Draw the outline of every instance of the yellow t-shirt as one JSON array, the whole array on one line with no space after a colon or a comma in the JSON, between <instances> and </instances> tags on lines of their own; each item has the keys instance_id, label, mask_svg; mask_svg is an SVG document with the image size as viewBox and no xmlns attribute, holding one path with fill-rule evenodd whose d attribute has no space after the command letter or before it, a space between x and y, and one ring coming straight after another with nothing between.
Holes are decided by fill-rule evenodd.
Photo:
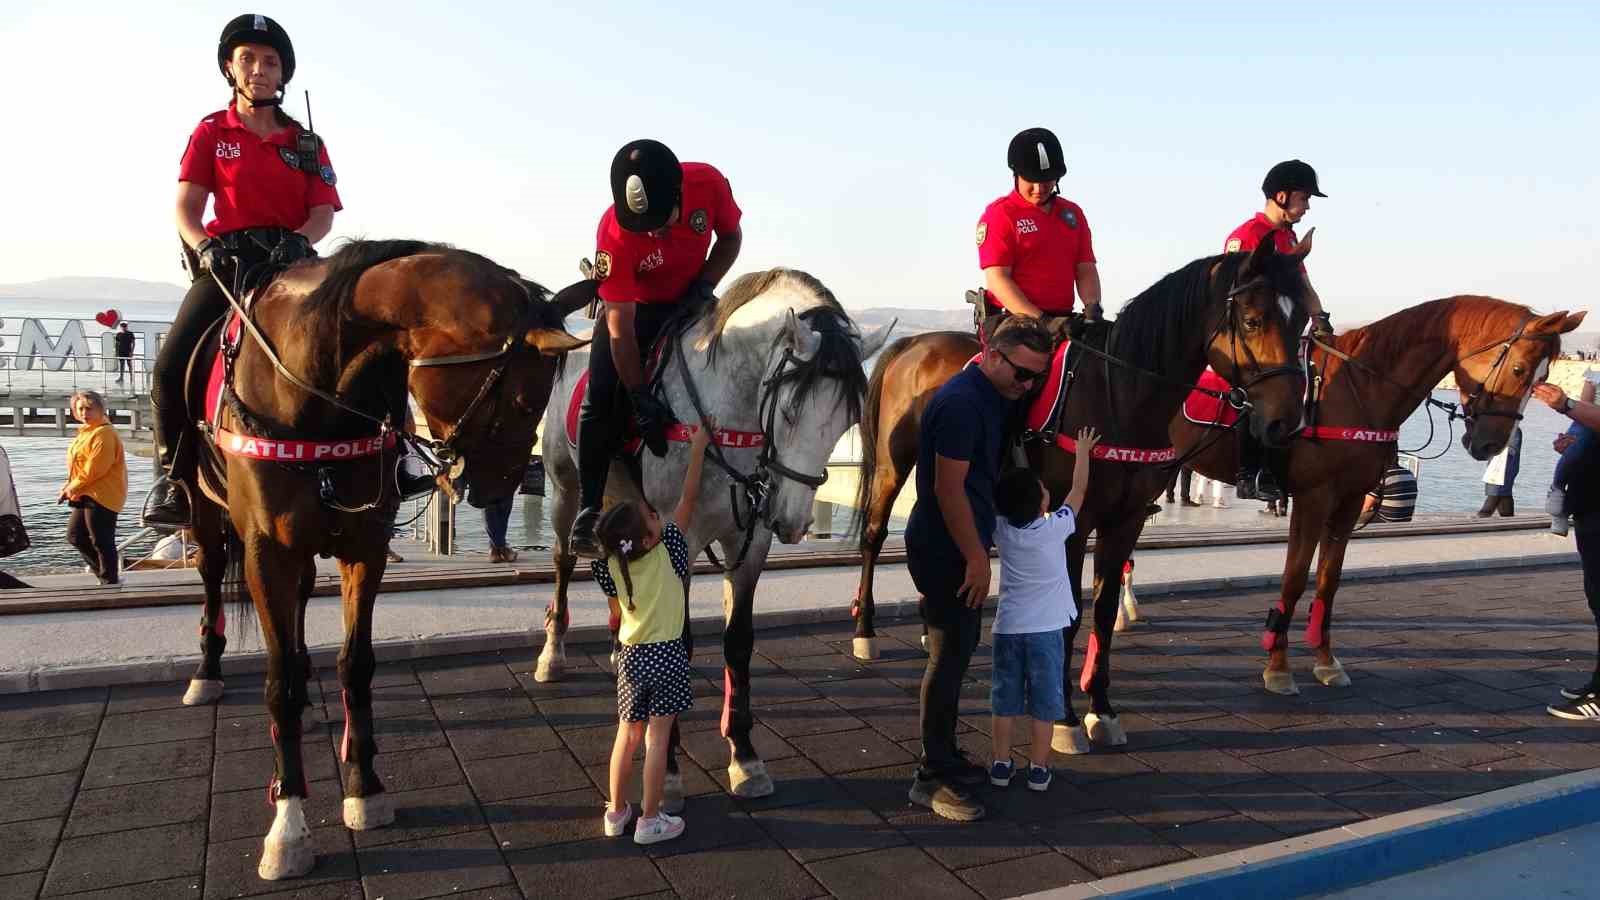
<instances>
[{"instance_id":1,"label":"yellow t-shirt","mask_svg":"<svg viewBox=\"0 0 1600 900\"><path fill-rule=\"evenodd\" d=\"M622 574L620 561L614 558L593 561L592 569L597 582L606 595L619 598L621 610L620 642L629 646L673 640L683 636L686 619L685 580L689 574L688 553L685 539L675 523L663 522L661 540L645 555L629 563L629 573L633 591L629 596Z\"/></svg>"},{"instance_id":2,"label":"yellow t-shirt","mask_svg":"<svg viewBox=\"0 0 1600 900\"><path fill-rule=\"evenodd\" d=\"M125 504L128 490L127 471L123 446L113 426L108 422L96 426L82 425L69 447L68 454L69 472L67 490L69 497L87 496L103 507L114 512L120 512Z\"/></svg>"}]
</instances>

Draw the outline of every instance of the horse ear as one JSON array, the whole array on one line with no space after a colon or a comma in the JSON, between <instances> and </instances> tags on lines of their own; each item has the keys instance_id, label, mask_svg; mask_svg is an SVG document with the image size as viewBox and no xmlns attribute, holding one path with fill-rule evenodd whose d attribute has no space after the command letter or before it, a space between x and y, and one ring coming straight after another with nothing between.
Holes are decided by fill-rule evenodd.
<instances>
[{"instance_id":1,"label":"horse ear","mask_svg":"<svg viewBox=\"0 0 1600 900\"><path fill-rule=\"evenodd\" d=\"M1581 324L1586 316L1587 310L1581 310L1576 313L1564 312L1553 314L1564 317L1556 333L1564 334L1569 333L1577 329Z\"/></svg>"},{"instance_id":2,"label":"horse ear","mask_svg":"<svg viewBox=\"0 0 1600 900\"><path fill-rule=\"evenodd\" d=\"M577 338L558 328L535 327L528 330L525 335L525 344L538 350L542 355L557 356L582 347L588 344L590 340Z\"/></svg>"},{"instance_id":3,"label":"horse ear","mask_svg":"<svg viewBox=\"0 0 1600 900\"><path fill-rule=\"evenodd\" d=\"M1303 260L1310 255L1312 249L1314 233L1316 229L1313 226L1297 244L1289 254Z\"/></svg>"},{"instance_id":4,"label":"horse ear","mask_svg":"<svg viewBox=\"0 0 1600 900\"><path fill-rule=\"evenodd\" d=\"M888 341L892 331L898 322L898 317L886 325L865 335L861 339L861 348L860 357L864 360L868 359L877 354Z\"/></svg>"}]
</instances>

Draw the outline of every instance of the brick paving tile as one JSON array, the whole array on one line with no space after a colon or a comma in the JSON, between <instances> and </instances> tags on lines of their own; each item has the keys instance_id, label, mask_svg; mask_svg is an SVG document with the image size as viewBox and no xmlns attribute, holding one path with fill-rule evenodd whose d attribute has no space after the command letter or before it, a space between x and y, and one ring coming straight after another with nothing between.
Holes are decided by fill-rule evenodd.
<instances>
[{"instance_id":1,"label":"brick paving tile","mask_svg":"<svg viewBox=\"0 0 1600 900\"><path fill-rule=\"evenodd\" d=\"M109 788L79 791L74 801L65 836L77 837L124 830L205 820L207 812L208 778L198 777L168 781L143 783Z\"/></svg>"},{"instance_id":2,"label":"brick paving tile","mask_svg":"<svg viewBox=\"0 0 1600 900\"><path fill-rule=\"evenodd\" d=\"M908 838L866 807L845 801L820 803L756 811L750 815L761 830L803 863L861 852L906 844Z\"/></svg>"},{"instance_id":3,"label":"brick paving tile","mask_svg":"<svg viewBox=\"0 0 1600 900\"><path fill-rule=\"evenodd\" d=\"M259 788L211 795L208 841L218 843L248 837L265 837L274 821L276 807L267 801L264 791ZM309 796L303 806L308 825L313 829L342 826L342 790L335 780L308 784Z\"/></svg>"},{"instance_id":4,"label":"brick paving tile","mask_svg":"<svg viewBox=\"0 0 1600 900\"><path fill-rule=\"evenodd\" d=\"M13 898L35 898L46 874L42 871L36 871L4 876L0 876L0 897Z\"/></svg>"},{"instance_id":5,"label":"brick paving tile","mask_svg":"<svg viewBox=\"0 0 1600 900\"><path fill-rule=\"evenodd\" d=\"M1050 846L1101 878L1162 864L1190 859L1190 853L1168 842L1151 830L1114 811L1103 810L1076 813L1045 822L1030 823L1027 827L1034 838Z\"/></svg>"},{"instance_id":6,"label":"brick paving tile","mask_svg":"<svg viewBox=\"0 0 1600 900\"><path fill-rule=\"evenodd\" d=\"M558 844L603 837L602 819L604 808L603 794L596 788L591 787L560 794L503 801L483 805L483 812L496 839L506 851Z\"/></svg>"},{"instance_id":7,"label":"brick paving tile","mask_svg":"<svg viewBox=\"0 0 1600 900\"><path fill-rule=\"evenodd\" d=\"M405 752L430 748L441 748L447 746L448 738L436 720L432 711L424 705L422 709L405 714L376 719L373 726L373 735L380 749L380 754ZM331 731L331 738L339 741L341 724Z\"/></svg>"},{"instance_id":8,"label":"brick paving tile","mask_svg":"<svg viewBox=\"0 0 1600 900\"><path fill-rule=\"evenodd\" d=\"M1305 747L1297 749L1277 752L1252 758L1254 763L1265 770L1320 794L1329 794L1379 783L1386 779L1369 768L1347 762L1314 747Z\"/></svg>"},{"instance_id":9,"label":"brick paving tile","mask_svg":"<svg viewBox=\"0 0 1600 900\"><path fill-rule=\"evenodd\" d=\"M473 761L464 764L468 782L479 799L483 802L573 790L588 784L586 773L565 749L546 752Z\"/></svg>"},{"instance_id":10,"label":"brick paving tile","mask_svg":"<svg viewBox=\"0 0 1600 900\"><path fill-rule=\"evenodd\" d=\"M1298 835L1340 826L1361 818L1359 814L1336 802L1282 778L1273 777L1257 781L1228 785L1212 790L1209 796L1222 801L1251 819L1266 825L1284 835Z\"/></svg>"},{"instance_id":11,"label":"brick paving tile","mask_svg":"<svg viewBox=\"0 0 1600 900\"><path fill-rule=\"evenodd\" d=\"M0 855L0 876L45 869L50 862L63 825L64 819L54 818L7 824L6 829L6 852Z\"/></svg>"},{"instance_id":12,"label":"brick paving tile","mask_svg":"<svg viewBox=\"0 0 1600 900\"><path fill-rule=\"evenodd\" d=\"M72 805L78 779L76 771L25 778L0 780L0 823L60 816L65 816Z\"/></svg>"},{"instance_id":13,"label":"brick paving tile","mask_svg":"<svg viewBox=\"0 0 1600 900\"><path fill-rule=\"evenodd\" d=\"M736 898L760 898L766 900L803 900L823 894L824 890L801 865L780 847L770 841L739 846L706 850L668 857L659 861L659 869L683 900L732 900Z\"/></svg>"},{"instance_id":14,"label":"brick paving tile","mask_svg":"<svg viewBox=\"0 0 1600 900\"><path fill-rule=\"evenodd\" d=\"M631 897L669 886L642 848L633 844L630 838L601 838L581 842L506 851L505 855L518 884L525 896L542 900L612 900L616 898Z\"/></svg>"},{"instance_id":15,"label":"brick paving tile","mask_svg":"<svg viewBox=\"0 0 1600 900\"><path fill-rule=\"evenodd\" d=\"M493 720L466 724L446 722L445 738L458 757L465 761L531 752L557 749L562 746L562 739L544 720L542 716L531 715L525 717Z\"/></svg>"},{"instance_id":16,"label":"brick paving tile","mask_svg":"<svg viewBox=\"0 0 1600 900\"><path fill-rule=\"evenodd\" d=\"M1165 773L1153 772L1122 779L1096 783L1084 788L1091 800L1103 808L1114 809L1141 824L1153 828L1169 827L1232 814L1234 810L1223 801L1195 789Z\"/></svg>"},{"instance_id":17,"label":"brick paving tile","mask_svg":"<svg viewBox=\"0 0 1600 900\"><path fill-rule=\"evenodd\" d=\"M724 788L691 761L680 759L679 768L686 798L724 794ZM588 781L605 795L609 795L609 766L605 764L587 767L584 771ZM642 763L635 763L625 793L625 798L637 807L642 800Z\"/></svg>"},{"instance_id":18,"label":"brick paving tile","mask_svg":"<svg viewBox=\"0 0 1600 900\"><path fill-rule=\"evenodd\" d=\"M157 897L163 900L178 900L202 897L202 879L198 874L176 878L116 887L69 895L63 900L152 900ZM308 900L318 900L315 896L308 895ZM4 892L0 890L0 896L7 896Z\"/></svg>"},{"instance_id":19,"label":"brick paving tile","mask_svg":"<svg viewBox=\"0 0 1600 900\"><path fill-rule=\"evenodd\" d=\"M369 897L382 897L386 900L413 900L452 894L456 892L512 883L512 874L492 835L485 830L403 843L365 848L357 851L363 884Z\"/></svg>"},{"instance_id":20,"label":"brick paving tile","mask_svg":"<svg viewBox=\"0 0 1600 900\"><path fill-rule=\"evenodd\" d=\"M811 874L835 897L845 900L883 900L887 898L912 897L930 900L967 900L980 896L954 875L934 862L918 847L899 847L821 861L806 866Z\"/></svg>"},{"instance_id":21,"label":"brick paving tile","mask_svg":"<svg viewBox=\"0 0 1600 900\"><path fill-rule=\"evenodd\" d=\"M757 643L757 649L761 656L778 663L788 659L811 656L821 656L838 651L832 645L808 633L791 629L777 631L770 635L762 632Z\"/></svg>"},{"instance_id":22,"label":"brick paving tile","mask_svg":"<svg viewBox=\"0 0 1600 900\"><path fill-rule=\"evenodd\" d=\"M1167 830L1163 833L1163 837L1196 856L1208 856L1240 850L1259 844L1280 840L1282 836L1272 828L1246 817L1238 815L1192 823Z\"/></svg>"},{"instance_id":23,"label":"brick paving tile","mask_svg":"<svg viewBox=\"0 0 1600 900\"><path fill-rule=\"evenodd\" d=\"M685 833L677 839L645 847L647 855L655 859L749 842L759 831L750 816L742 810L732 797L721 794L688 799L684 815L687 825Z\"/></svg>"},{"instance_id":24,"label":"brick paving tile","mask_svg":"<svg viewBox=\"0 0 1600 900\"><path fill-rule=\"evenodd\" d=\"M466 831L481 830L487 826L477 799L464 784L445 787L390 794L396 813L395 821L391 826L352 833L355 845L360 848L428 839Z\"/></svg>"},{"instance_id":25,"label":"brick paving tile","mask_svg":"<svg viewBox=\"0 0 1600 900\"><path fill-rule=\"evenodd\" d=\"M920 808L913 812L888 819L889 823L909 842L920 847L942 865L952 870L988 864L1035 854L1046 849L1046 845L1031 834L1024 823L1000 818L986 818L980 827L945 819L928 810Z\"/></svg>"},{"instance_id":26,"label":"brick paving tile","mask_svg":"<svg viewBox=\"0 0 1600 900\"><path fill-rule=\"evenodd\" d=\"M835 683L816 686L822 695L842 708L859 714L866 710L917 702L916 692L899 687L887 679L879 677L858 677Z\"/></svg>"},{"instance_id":27,"label":"brick paving tile","mask_svg":"<svg viewBox=\"0 0 1600 900\"><path fill-rule=\"evenodd\" d=\"M1093 873L1062 855L1054 852L1045 852L1017 859L964 869L956 874L985 898L1004 898L1094 880Z\"/></svg>"},{"instance_id":28,"label":"brick paving tile","mask_svg":"<svg viewBox=\"0 0 1600 900\"><path fill-rule=\"evenodd\" d=\"M608 694L536 700L536 706L551 727L559 732L571 729L610 725L615 727L618 718L616 696L613 688Z\"/></svg>"},{"instance_id":29,"label":"brick paving tile","mask_svg":"<svg viewBox=\"0 0 1600 900\"><path fill-rule=\"evenodd\" d=\"M548 700L589 696L609 696L615 701L615 679L610 673L593 666L572 667L569 652L569 666L560 681L538 683L532 676L534 665L531 660L525 665L511 668L517 681L524 692L536 702Z\"/></svg>"},{"instance_id":30,"label":"brick paving tile","mask_svg":"<svg viewBox=\"0 0 1600 900\"><path fill-rule=\"evenodd\" d=\"M36 740L17 740L0 743L0 778L23 778L65 772L74 772L83 767L89 756L95 737L91 732Z\"/></svg>"},{"instance_id":31,"label":"brick paving tile","mask_svg":"<svg viewBox=\"0 0 1600 900\"><path fill-rule=\"evenodd\" d=\"M898 763L909 766L915 762L915 756L870 728L861 728L852 731L797 737L793 739L794 746L811 761L831 775L863 769L870 769Z\"/></svg>"},{"instance_id":32,"label":"brick paving tile","mask_svg":"<svg viewBox=\"0 0 1600 900\"><path fill-rule=\"evenodd\" d=\"M796 756L767 763L767 770L775 785L775 793L761 798L734 798L740 807L748 812L827 802L843 804L848 796L841 786L807 759ZM724 791L729 791L729 777L725 767L708 773Z\"/></svg>"},{"instance_id":33,"label":"brick paving tile","mask_svg":"<svg viewBox=\"0 0 1600 900\"><path fill-rule=\"evenodd\" d=\"M836 705L824 699L817 699L789 704L761 711L757 718L780 736L790 741L806 735L845 731L861 728L864 724L861 720L841 709Z\"/></svg>"},{"instance_id":34,"label":"brick paving tile","mask_svg":"<svg viewBox=\"0 0 1600 900\"><path fill-rule=\"evenodd\" d=\"M274 751L268 747L240 752L219 754L216 758L212 776L211 791L218 792L264 788L274 775ZM338 778L338 766L332 746L324 735L307 736L302 742L302 761L308 781L314 782Z\"/></svg>"},{"instance_id":35,"label":"brick paving tile","mask_svg":"<svg viewBox=\"0 0 1600 900\"><path fill-rule=\"evenodd\" d=\"M728 741L716 730L681 734L681 750L697 763L709 771L725 768L732 759ZM797 752L793 746L778 736L769 726L758 722L751 731L751 740L759 756L768 763L796 756ZM610 750L609 745L605 753L608 759ZM609 730L614 735L615 727Z\"/></svg>"},{"instance_id":36,"label":"brick paving tile","mask_svg":"<svg viewBox=\"0 0 1600 900\"><path fill-rule=\"evenodd\" d=\"M473 657L461 663L419 664L414 669L423 688L430 697L440 697L453 694L466 694L493 690L517 688L517 679L503 662L496 658Z\"/></svg>"},{"instance_id":37,"label":"brick paving tile","mask_svg":"<svg viewBox=\"0 0 1600 900\"><path fill-rule=\"evenodd\" d=\"M34 740L96 731L100 723L108 694L106 687L79 690L0 695L0 732L9 740Z\"/></svg>"},{"instance_id":38,"label":"brick paving tile","mask_svg":"<svg viewBox=\"0 0 1600 900\"><path fill-rule=\"evenodd\" d=\"M1408 753L1363 762L1359 764L1374 774L1409 785L1443 799L1453 799L1494 789L1501 786L1501 780L1483 772L1476 772L1457 766L1423 753Z\"/></svg>"},{"instance_id":39,"label":"brick paving tile","mask_svg":"<svg viewBox=\"0 0 1600 900\"><path fill-rule=\"evenodd\" d=\"M1169 745L1134 754L1153 769L1161 771L1197 789L1206 790L1228 784L1256 779L1266 775L1264 771L1235 756L1201 744L1189 743Z\"/></svg>"},{"instance_id":40,"label":"brick paving tile","mask_svg":"<svg viewBox=\"0 0 1600 900\"><path fill-rule=\"evenodd\" d=\"M435 748L401 753L380 752L373 764L386 790L399 792L417 790L465 782L465 774L448 748Z\"/></svg>"},{"instance_id":41,"label":"brick paving tile","mask_svg":"<svg viewBox=\"0 0 1600 900\"><path fill-rule=\"evenodd\" d=\"M1440 798L1396 781L1386 781L1376 785L1329 795L1328 799L1352 810L1367 818L1377 818L1435 804Z\"/></svg>"},{"instance_id":42,"label":"brick paving tile","mask_svg":"<svg viewBox=\"0 0 1600 900\"><path fill-rule=\"evenodd\" d=\"M843 653L828 653L830 654L783 659L778 663L788 676L797 679L826 694L829 687L837 686L839 682L868 676L873 674L868 664Z\"/></svg>"},{"instance_id":43,"label":"brick paving tile","mask_svg":"<svg viewBox=\"0 0 1600 900\"><path fill-rule=\"evenodd\" d=\"M158 710L121 715L107 715L102 722L96 747L108 748L204 737L212 733L215 722L215 710L208 706Z\"/></svg>"},{"instance_id":44,"label":"brick paving tile","mask_svg":"<svg viewBox=\"0 0 1600 900\"><path fill-rule=\"evenodd\" d=\"M1383 732L1385 738L1457 766L1472 767L1500 760L1514 755L1513 751L1503 746L1448 728L1425 725L1413 728Z\"/></svg>"},{"instance_id":45,"label":"brick paving tile","mask_svg":"<svg viewBox=\"0 0 1600 900\"><path fill-rule=\"evenodd\" d=\"M751 698L750 702L753 709L764 712L788 704L815 699L821 695L816 688L795 677L785 674L771 673L752 677ZM717 679L720 683L720 674Z\"/></svg>"},{"instance_id":46,"label":"brick paving tile","mask_svg":"<svg viewBox=\"0 0 1600 900\"><path fill-rule=\"evenodd\" d=\"M57 849L46 879L43 895L64 894L175 877L179 875L197 874L203 869L206 852L205 826L198 822L186 823L64 840Z\"/></svg>"},{"instance_id":47,"label":"brick paving tile","mask_svg":"<svg viewBox=\"0 0 1600 900\"><path fill-rule=\"evenodd\" d=\"M113 686L110 690L106 710L106 715L112 715L182 707L182 698L188 686L188 681Z\"/></svg>"}]
</instances>

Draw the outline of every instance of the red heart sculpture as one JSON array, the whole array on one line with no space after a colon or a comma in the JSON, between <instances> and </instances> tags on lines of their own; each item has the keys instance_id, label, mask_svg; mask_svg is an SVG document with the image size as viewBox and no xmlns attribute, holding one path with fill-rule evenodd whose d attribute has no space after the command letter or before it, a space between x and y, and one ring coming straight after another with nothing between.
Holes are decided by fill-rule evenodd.
<instances>
[{"instance_id":1,"label":"red heart sculpture","mask_svg":"<svg viewBox=\"0 0 1600 900\"><path fill-rule=\"evenodd\" d=\"M95 315L95 320L104 327L111 328L115 327L121 320L120 312L115 309L108 309Z\"/></svg>"}]
</instances>

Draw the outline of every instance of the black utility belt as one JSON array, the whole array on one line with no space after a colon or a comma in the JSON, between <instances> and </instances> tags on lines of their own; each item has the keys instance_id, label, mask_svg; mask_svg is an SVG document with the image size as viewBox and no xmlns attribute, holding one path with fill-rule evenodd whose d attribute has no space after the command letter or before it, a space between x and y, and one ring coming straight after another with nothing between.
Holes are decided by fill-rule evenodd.
<instances>
[{"instance_id":1,"label":"black utility belt","mask_svg":"<svg viewBox=\"0 0 1600 900\"><path fill-rule=\"evenodd\" d=\"M274 227L253 227L227 232L214 238L226 249L234 253L255 251L270 252L286 237L293 232L289 229Z\"/></svg>"}]
</instances>

